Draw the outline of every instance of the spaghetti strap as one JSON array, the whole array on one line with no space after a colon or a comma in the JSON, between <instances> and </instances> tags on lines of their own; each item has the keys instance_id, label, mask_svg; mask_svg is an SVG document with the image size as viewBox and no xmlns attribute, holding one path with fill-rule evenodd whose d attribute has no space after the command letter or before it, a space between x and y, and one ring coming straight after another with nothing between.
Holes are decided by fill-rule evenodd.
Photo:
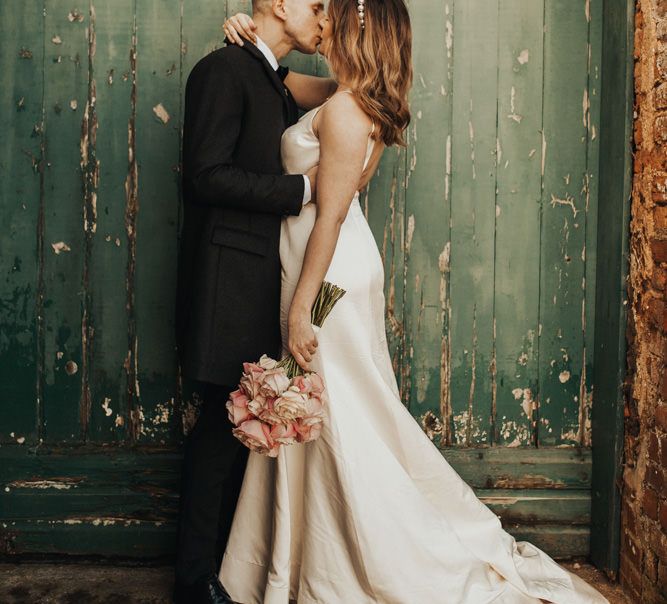
<instances>
[{"instance_id":1,"label":"spaghetti strap","mask_svg":"<svg viewBox=\"0 0 667 604\"><path fill-rule=\"evenodd\" d=\"M341 90L337 90L320 105L312 110L312 114L310 118L311 125L311 129L314 135L314 131L312 127L312 124L316 114L331 100L336 93L341 92L346 92L354 95L354 91L350 89L343 89ZM371 123L371 130L368 137L371 137L374 133L375 129L375 125L373 121Z\"/></svg>"},{"instance_id":2,"label":"spaghetti strap","mask_svg":"<svg viewBox=\"0 0 667 604\"><path fill-rule=\"evenodd\" d=\"M313 121L312 120L319 111L321 109L330 101L337 92L348 92L352 94L353 94L353 91L349 89L345 89L341 90L337 90L322 103L317 107L312 110L313 111L313 115L311 117L311 122Z\"/></svg>"}]
</instances>

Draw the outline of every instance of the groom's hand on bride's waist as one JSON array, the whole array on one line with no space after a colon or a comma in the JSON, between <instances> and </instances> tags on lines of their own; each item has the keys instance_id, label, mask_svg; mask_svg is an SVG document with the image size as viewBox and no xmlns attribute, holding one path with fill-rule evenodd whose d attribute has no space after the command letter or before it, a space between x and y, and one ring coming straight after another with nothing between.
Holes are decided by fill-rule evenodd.
<instances>
[{"instance_id":1,"label":"groom's hand on bride's waist","mask_svg":"<svg viewBox=\"0 0 667 604\"><path fill-rule=\"evenodd\" d=\"M311 190L311 197L310 201L313 203L316 203L317 195L317 189L316 185L317 181L317 175L319 166L317 165L312 168L306 172L305 176L309 179Z\"/></svg>"}]
</instances>

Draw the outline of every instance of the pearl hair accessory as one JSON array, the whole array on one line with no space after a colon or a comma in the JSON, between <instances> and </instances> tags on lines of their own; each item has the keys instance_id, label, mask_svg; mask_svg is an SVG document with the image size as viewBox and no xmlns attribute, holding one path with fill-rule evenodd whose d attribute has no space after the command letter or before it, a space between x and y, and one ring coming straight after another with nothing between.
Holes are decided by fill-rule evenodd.
<instances>
[{"instance_id":1,"label":"pearl hair accessory","mask_svg":"<svg viewBox=\"0 0 667 604\"><path fill-rule=\"evenodd\" d=\"M360 23L362 30L364 29L365 25L365 0L357 0L358 8L357 6L360 22Z\"/></svg>"}]
</instances>

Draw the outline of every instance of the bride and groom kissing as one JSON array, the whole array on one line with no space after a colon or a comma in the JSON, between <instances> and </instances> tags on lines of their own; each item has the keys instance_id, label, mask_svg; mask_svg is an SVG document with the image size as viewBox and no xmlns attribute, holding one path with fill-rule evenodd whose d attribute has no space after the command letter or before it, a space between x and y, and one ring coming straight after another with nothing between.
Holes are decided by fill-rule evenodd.
<instances>
[{"instance_id":1,"label":"bride and groom kissing","mask_svg":"<svg viewBox=\"0 0 667 604\"><path fill-rule=\"evenodd\" d=\"M183 375L192 380L203 402L199 418L184 445L174 600L179 603L322 604L558 603L577 604L607 602L603 596L528 542L516 542L442 456L401 402L385 338L383 261L359 203L359 191L370 179L386 146L402 145L409 120L408 94L412 79L410 19L404 0L329 0L327 8L315 0L253 0L253 20L239 15L224 24L231 44L200 59L187 80L183 140L183 215L177 299L177 342ZM291 353L303 369L317 372L325 380L330 406L318 440L282 448L275 459L250 451L233 436L225 404L240 375L242 363L267 354L275 358ZM290 71L277 63L291 50L313 54L319 46L334 79L319 78ZM311 324L311 308L324 279L347 290L316 337Z\"/></svg>"}]
</instances>

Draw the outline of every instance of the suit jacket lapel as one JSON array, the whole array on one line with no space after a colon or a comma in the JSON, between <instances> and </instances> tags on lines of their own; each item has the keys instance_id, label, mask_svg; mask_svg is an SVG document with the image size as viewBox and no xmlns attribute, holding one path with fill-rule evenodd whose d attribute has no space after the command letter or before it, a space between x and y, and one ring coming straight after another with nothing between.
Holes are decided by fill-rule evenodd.
<instances>
[{"instance_id":1,"label":"suit jacket lapel","mask_svg":"<svg viewBox=\"0 0 667 604\"><path fill-rule=\"evenodd\" d=\"M299 114L299 110L297 105L292 95L290 90L285 85L285 88L287 91L289 119L288 122L290 126L294 124L298 121ZM281 81L282 81L283 83L289 72L289 67L279 66L277 72Z\"/></svg>"},{"instance_id":2,"label":"suit jacket lapel","mask_svg":"<svg viewBox=\"0 0 667 604\"><path fill-rule=\"evenodd\" d=\"M278 74L267 60L263 53L254 45L250 42L246 40L242 48L244 48L260 61L268 75L272 83L281 96L285 108L287 112L287 116L291 119L291 113L289 99L289 93Z\"/></svg>"}]
</instances>

